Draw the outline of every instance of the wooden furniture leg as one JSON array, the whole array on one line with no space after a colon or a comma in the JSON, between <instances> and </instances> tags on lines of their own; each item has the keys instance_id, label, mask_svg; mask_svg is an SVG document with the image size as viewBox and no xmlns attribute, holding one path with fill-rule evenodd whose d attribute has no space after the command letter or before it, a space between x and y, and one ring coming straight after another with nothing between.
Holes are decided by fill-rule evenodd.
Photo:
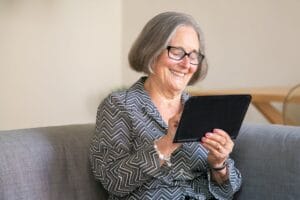
<instances>
[{"instance_id":1,"label":"wooden furniture leg","mask_svg":"<svg viewBox=\"0 0 300 200\"><path fill-rule=\"evenodd\" d=\"M269 122L276 124L283 124L282 113L275 108L269 103L265 102L252 102L252 103L263 115Z\"/></svg>"}]
</instances>

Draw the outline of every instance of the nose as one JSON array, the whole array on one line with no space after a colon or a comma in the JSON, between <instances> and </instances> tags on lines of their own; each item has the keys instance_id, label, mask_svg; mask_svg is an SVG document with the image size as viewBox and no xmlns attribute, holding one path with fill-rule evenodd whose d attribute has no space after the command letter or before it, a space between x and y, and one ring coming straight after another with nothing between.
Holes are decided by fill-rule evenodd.
<instances>
[{"instance_id":1,"label":"nose","mask_svg":"<svg viewBox=\"0 0 300 200\"><path fill-rule=\"evenodd\" d=\"M191 67L190 66L190 59L186 54L183 59L182 59L180 63L182 67L187 68Z\"/></svg>"}]
</instances>

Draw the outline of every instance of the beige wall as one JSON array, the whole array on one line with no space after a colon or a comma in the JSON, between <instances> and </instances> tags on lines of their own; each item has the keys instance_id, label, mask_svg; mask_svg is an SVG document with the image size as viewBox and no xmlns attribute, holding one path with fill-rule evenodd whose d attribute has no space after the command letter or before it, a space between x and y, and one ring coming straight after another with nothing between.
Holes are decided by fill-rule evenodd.
<instances>
[{"instance_id":1,"label":"beige wall","mask_svg":"<svg viewBox=\"0 0 300 200\"><path fill-rule=\"evenodd\" d=\"M152 16L160 12L169 10L182 11L192 14L200 23L204 32L207 50L206 55L208 59L210 67L208 76L206 80L198 85L199 87L218 88L255 86L286 85L294 84L300 82L300 66L299 51L300 41L299 37L300 33L300 1L292 0L256 0L250 1L230 0L226 1L222 0L216 0L212 1L204 0L166 0L162 1L158 0L128 0L123 6L123 55L127 55L130 45L144 25ZM131 82L136 79L137 75L123 67L123 79L124 83ZM127 62L126 57L123 57L123 62Z\"/></svg>"},{"instance_id":2,"label":"beige wall","mask_svg":"<svg viewBox=\"0 0 300 200\"><path fill-rule=\"evenodd\" d=\"M100 100L108 92L121 85L121 59L120 55L121 33L120 21L121 17L121 3L117 0L103 1L95 0L44 0L8 1L0 0L0 129L8 129L78 123L95 122L96 110Z\"/></svg>"},{"instance_id":3,"label":"beige wall","mask_svg":"<svg viewBox=\"0 0 300 200\"><path fill-rule=\"evenodd\" d=\"M123 2L119 0L106 1L102 0L40 0L12 1L0 0L0 129L9 129L77 123L95 122L96 107L101 99L110 91L123 85L129 85L140 76L129 69L127 62L127 54L131 44L147 20L157 13L168 10L174 10L188 12L200 21L205 34L207 50L206 54L210 67L207 79L196 85L201 88L220 88L277 85L290 85L300 82L300 61L298 54L300 28L300 1L292 0L256 0L250 1L230 0L226 1L222 0L127 0ZM255 109L251 108L247 117L247 121L265 122Z\"/></svg>"}]
</instances>

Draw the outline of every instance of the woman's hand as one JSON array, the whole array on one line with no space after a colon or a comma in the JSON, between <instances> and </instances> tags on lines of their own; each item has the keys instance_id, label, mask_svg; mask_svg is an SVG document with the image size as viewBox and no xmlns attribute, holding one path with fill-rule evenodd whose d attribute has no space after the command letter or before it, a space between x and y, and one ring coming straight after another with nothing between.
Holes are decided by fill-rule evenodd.
<instances>
[{"instance_id":1,"label":"woman's hand","mask_svg":"<svg viewBox=\"0 0 300 200\"><path fill-rule=\"evenodd\" d=\"M222 168L222 167L232 151L234 146L234 144L230 137L224 130L218 129L214 129L212 133L210 132L205 134L201 141L201 144L209 151L208 156L208 164L209 164L211 168ZM224 170L217 171L220 173L224 175L227 171L225 167Z\"/></svg>"},{"instance_id":2,"label":"woman's hand","mask_svg":"<svg viewBox=\"0 0 300 200\"><path fill-rule=\"evenodd\" d=\"M162 137L158 140L156 142L157 147L161 153L167 156L170 156L173 151L174 151L182 145L182 143L173 143L173 141L178 125L181 116L181 112L169 119L168 126L168 131L166 135Z\"/></svg>"}]
</instances>

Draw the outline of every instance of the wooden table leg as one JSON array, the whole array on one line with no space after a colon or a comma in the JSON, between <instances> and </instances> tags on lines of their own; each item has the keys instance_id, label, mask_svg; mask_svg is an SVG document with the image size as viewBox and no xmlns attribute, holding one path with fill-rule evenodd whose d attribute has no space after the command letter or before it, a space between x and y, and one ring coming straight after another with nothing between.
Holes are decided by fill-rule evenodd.
<instances>
[{"instance_id":1,"label":"wooden table leg","mask_svg":"<svg viewBox=\"0 0 300 200\"><path fill-rule=\"evenodd\" d=\"M272 106L270 103L266 102L252 102L252 103L263 115L270 123L277 124L283 124L283 122L282 113Z\"/></svg>"}]
</instances>

